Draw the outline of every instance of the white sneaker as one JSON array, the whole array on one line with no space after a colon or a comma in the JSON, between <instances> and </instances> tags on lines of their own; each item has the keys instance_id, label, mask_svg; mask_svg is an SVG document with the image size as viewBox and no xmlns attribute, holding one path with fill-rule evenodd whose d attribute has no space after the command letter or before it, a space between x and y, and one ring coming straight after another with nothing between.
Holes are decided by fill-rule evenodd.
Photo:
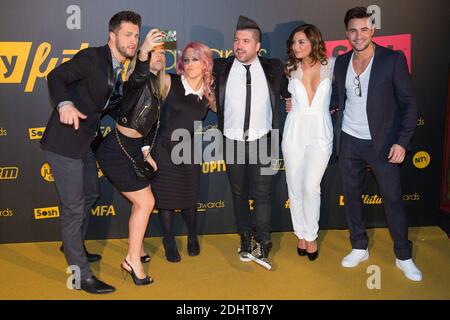
<instances>
[{"instance_id":1,"label":"white sneaker","mask_svg":"<svg viewBox=\"0 0 450 320\"><path fill-rule=\"evenodd\" d=\"M396 259L396 265L399 269L403 271L404 275L409 279L413 281L421 281L422 279L422 274L421 272L414 263L412 259L404 260L402 260Z\"/></svg>"},{"instance_id":2,"label":"white sneaker","mask_svg":"<svg viewBox=\"0 0 450 320\"><path fill-rule=\"evenodd\" d=\"M343 258L341 264L343 267L350 268L358 266L360 262L367 260L369 258L369 254L368 249L352 249L352 251L347 256Z\"/></svg>"},{"instance_id":3,"label":"white sneaker","mask_svg":"<svg viewBox=\"0 0 450 320\"><path fill-rule=\"evenodd\" d=\"M239 246L238 250L238 254L240 261L244 262L248 262L253 261L249 258L250 254L251 253L245 252L241 252L241 248Z\"/></svg>"}]
</instances>

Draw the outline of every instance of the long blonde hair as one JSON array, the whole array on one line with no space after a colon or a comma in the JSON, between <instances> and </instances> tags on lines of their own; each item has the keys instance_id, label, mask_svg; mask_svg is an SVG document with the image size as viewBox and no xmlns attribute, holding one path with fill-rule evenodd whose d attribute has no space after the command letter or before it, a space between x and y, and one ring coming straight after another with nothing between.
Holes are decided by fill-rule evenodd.
<instances>
[{"instance_id":1,"label":"long blonde hair","mask_svg":"<svg viewBox=\"0 0 450 320\"><path fill-rule=\"evenodd\" d=\"M168 94L169 88L166 82L165 81L165 77L166 73L164 68L163 70L159 71L158 70L156 83L158 88L154 88L156 93L161 101L165 100ZM138 53L136 53L136 54L130 62L127 70L127 74L126 78L127 80L134 70L136 64L137 56L138 58ZM149 69L150 67L151 60L149 55L149 57Z\"/></svg>"}]
</instances>

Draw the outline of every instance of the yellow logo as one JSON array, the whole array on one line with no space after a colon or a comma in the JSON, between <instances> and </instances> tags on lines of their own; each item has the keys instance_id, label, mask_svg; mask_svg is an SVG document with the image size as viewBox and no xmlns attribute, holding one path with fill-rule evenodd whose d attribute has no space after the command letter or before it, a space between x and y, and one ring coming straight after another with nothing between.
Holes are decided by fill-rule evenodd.
<instances>
[{"instance_id":1,"label":"yellow logo","mask_svg":"<svg viewBox=\"0 0 450 320\"><path fill-rule=\"evenodd\" d=\"M0 210L0 218L3 217L12 217L13 215L13 210L8 208L7 208L3 210Z\"/></svg>"},{"instance_id":2,"label":"yellow logo","mask_svg":"<svg viewBox=\"0 0 450 320\"><path fill-rule=\"evenodd\" d=\"M60 216L59 209L58 207L46 207L44 208L35 208L34 211L35 219L40 219L57 218Z\"/></svg>"},{"instance_id":3,"label":"yellow logo","mask_svg":"<svg viewBox=\"0 0 450 320\"><path fill-rule=\"evenodd\" d=\"M115 210L113 205L101 205L103 206L98 206L92 209L91 208L91 213L93 216L97 216L101 217L106 216L114 216L116 215Z\"/></svg>"},{"instance_id":4,"label":"yellow logo","mask_svg":"<svg viewBox=\"0 0 450 320\"><path fill-rule=\"evenodd\" d=\"M41 175L43 178L45 180L49 182L54 182L54 178L52 173L50 165L48 163L44 163L44 164L41 168Z\"/></svg>"},{"instance_id":5,"label":"yellow logo","mask_svg":"<svg viewBox=\"0 0 450 320\"><path fill-rule=\"evenodd\" d=\"M37 140L41 139L46 128L47 127L39 127L35 128L29 128L29 136L30 140Z\"/></svg>"},{"instance_id":6,"label":"yellow logo","mask_svg":"<svg viewBox=\"0 0 450 320\"><path fill-rule=\"evenodd\" d=\"M249 206L249 210L252 211L254 210L253 203L254 205L254 201L255 200L252 199L248 200Z\"/></svg>"},{"instance_id":7,"label":"yellow logo","mask_svg":"<svg viewBox=\"0 0 450 320\"><path fill-rule=\"evenodd\" d=\"M368 205L379 205L383 203L382 200L382 198L376 194L371 196L366 194L365 196L364 193L361 197L363 204ZM339 204L340 206L344 206L345 204L344 197L342 194L339 198Z\"/></svg>"},{"instance_id":8,"label":"yellow logo","mask_svg":"<svg viewBox=\"0 0 450 320\"><path fill-rule=\"evenodd\" d=\"M284 205L285 209L290 209L290 199L288 199L286 200Z\"/></svg>"},{"instance_id":9,"label":"yellow logo","mask_svg":"<svg viewBox=\"0 0 450 320\"><path fill-rule=\"evenodd\" d=\"M21 83L28 58L32 44L32 42L0 42L0 83Z\"/></svg>"},{"instance_id":10,"label":"yellow logo","mask_svg":"<svg viewBox=\"0 0 450 320\"><path fill-rule=\"evenodd\" d=\"M0 180L12 180L17 179L19 172L19 168L17 167L0 167Z\"/></svg>"},{"instance_id":11,"label":"yellow logo","mask_svg":"<svg viewBox=\"0 0 450 320\"><path fill-rule=\"evenodd\" d=\"M279 170L285 170L284 159L273 159L272 158L271 163L272 170L278 171Z\"/></svg>"},{"instance_id":12,"label":"yellow logo","mask_svg":"<svg viewBox=\"0 0 450 320\"><path fill-rule=\"evenodd\" d=\"M197 203L197 212L204 212L208 209L213 209L224 208L225 206L224 201L222 200L218 200L220 201L215 202Z\"/></svg>"},{"instance_id":13,"label":"yellow logo","mask_svg":"<svg viewBox=\"0 0 450 320\"><path fill-rule=\"evenodd\" d=\"M23 78L25 69L29 58L32 42L0 42L0 83L21 83ZM37 79L45 79L50 71L56 67L59 59L61 64L71 59L70 57L54 58L48 58L52 50L52 45L47 42L41 42L38 46L34 54L34 56L27 79L24 92L32 92L34 88ZM67 49L63 50L61 54L72 56L81 50L88 47L89 43L81 43L80 48L75 50Z\"/></svg>"},{"instance_id":14,"label":"yellow logo","mask_svg":"<svg viewBox=\"0 0 450 320\"><path fill-rule=\"evenodd\" d=\"M96 162L98 171L98 178L100 178L104 176L104 175L98 163L99 162Z\"/></svg>"},{"instance_id":15,"label":"yellow logo","mask_svg":"<svg viewBox=\"0 0 450 320\"><path fill-rule=\"evenodd\" d=\"M416 201L420 200L420 194L416 192L417 193L411 194L407 194L403 195L403 200L406 201Z\"/></svg>"},{"instance_id":16,"label":"yellow logo","mask_svg":"<svg viewBox=\"0 0 450 320\"><path fill-rule=\"evenodd\" d=\"M383 203L382 198L376 194L371 196L369 195L362 195L361 197L364 205L380 205ZM404 201L416 201L420 200L420 196L417 192L413 194L406 194L402 197ZM344 206L345 204L343 195L340 195L339 200L339 204L340 206Z\"/></svg>"},{"instance_id":17,"label":"yellow logo","mask_svg":"<svg viewBox=\"0 0 450 320\"><path fill-rule=\"evenodd\" d=\"M417 126L423 126L425 125L425 121L424 118L420 117L417 119Z\"/></svg>"},{"instance_id":18,"label":"yellow logo","mask_svg":"<svg viewBox=\"0 0 450 320\"><path fill-rule=\"evenodd\" d=\"M429 154L425 151L420 151L416 153L413 158L413 163L415 167L419 169L423 169L427 167L430 163L430 161L431 159Z\"/></svg>"},{"instance_id":19,"label":"yellow logo","mask_svg":"<svg viewBox=\"0 0 450 320\"><path fill-rule=\"evenodd\" d=\"M5 136L7 136L7 130L2 127L0 127L0 137Z\"/></svg>"},{"instance_id":20,"label":"yellow logo","mask_svg":"<svg viewBox=\"0 0 450 320\"><path fill-rule=\"evenodd\" d=\"M225 172L226 170L226 165L224 160L219 160L221 161L214 161L206 162L202 163L202 172L205 174L216 172Z\"/></svg>"}]
</instances>

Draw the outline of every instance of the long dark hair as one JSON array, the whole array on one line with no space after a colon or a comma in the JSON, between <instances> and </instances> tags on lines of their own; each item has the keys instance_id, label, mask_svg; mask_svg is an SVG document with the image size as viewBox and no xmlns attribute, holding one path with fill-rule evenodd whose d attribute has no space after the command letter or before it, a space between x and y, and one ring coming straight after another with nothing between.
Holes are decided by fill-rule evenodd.
<instances>
[{"instance_id":1,"label":"long dark hair","mask_svg":"<svg viewBox=\"0 0 450 320\"><path fill-rule=\"evenodd\" d=\"M294 29L290 35L286 43L287 48L286 49L287 56L285 68L285 73L288 78L292 72L296 70L301 59L297 59L292 49L293 39L295 34L299 32L304 32L311 44L311 50L310 57L313 63L319 62L323 65L326 65L328 63L326 53L326 47L321 34L320 30L315 26L311 24L304 24Z\"/></svg>"}]
</instances>

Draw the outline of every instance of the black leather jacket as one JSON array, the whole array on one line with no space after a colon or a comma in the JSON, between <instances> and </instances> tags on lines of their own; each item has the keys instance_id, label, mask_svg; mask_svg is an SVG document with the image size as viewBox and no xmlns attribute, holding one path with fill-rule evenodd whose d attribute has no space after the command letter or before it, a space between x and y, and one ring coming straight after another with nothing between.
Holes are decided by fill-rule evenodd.
<instances>
[{"instance_id":1,"label":"black leather jacket","mask_svg":"<svg viewBox=\"0 0 450 320\"><path fill-rule=\"evenodd\" d=\"M141 62L138 58L134 71L128 80L124 85L124 95L121 103L120 110L117 121L120 125L134 129L146 137L159 117L160 103L158 96L155 92L156 86L156 76L151 73L149 69L149 65L148 61Z\"/></svg>"}]
</instances>

